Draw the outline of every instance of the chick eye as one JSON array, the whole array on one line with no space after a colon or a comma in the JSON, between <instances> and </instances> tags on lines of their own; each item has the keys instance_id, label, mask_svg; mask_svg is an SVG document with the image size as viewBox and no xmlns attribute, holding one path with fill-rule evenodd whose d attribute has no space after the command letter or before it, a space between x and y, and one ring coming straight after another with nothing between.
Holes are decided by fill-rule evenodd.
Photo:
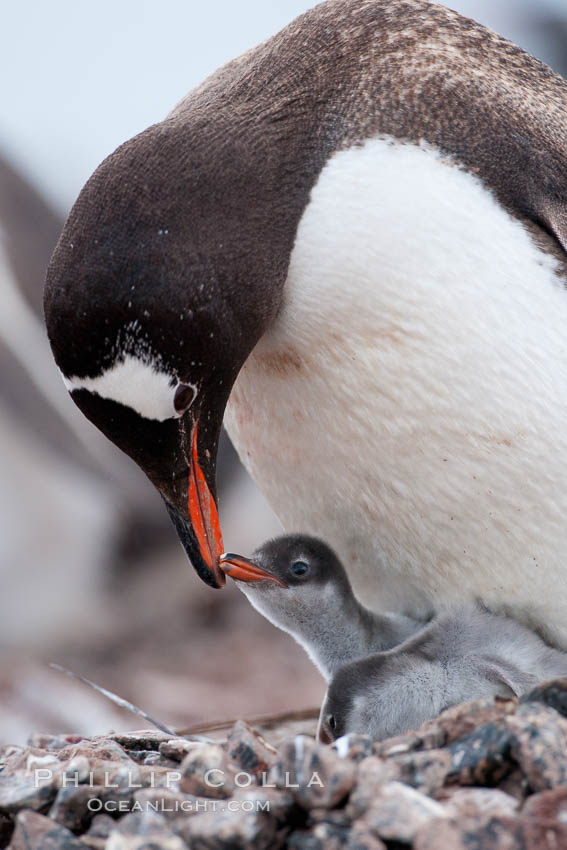
<instances>
[{"instance_id":1,"label":"chick eye","mask_svg":"<svg viewBox=\"0 0 567 850\"><path fill-rule=\"evenodd\" d=\"M331 731L334 732L336 731L336 721L334 715L330 714L327 717L327 723Z\"/></svg>"},{"instance_id":2,"label":"chick eye","mask_svg":"<svg viewBox=\"0 0 567 850\"><path fill-rule=\"evenodd\" d=\"M176 412L181 415L191 406L195 396L195 389L191 386L180 383L177 387L175 391L173 404Z\"/></svg>"},{"instance_id":3,"label":"chick eye","mask_svg":"<svg viewBox=\"0 0 567 850\"><path fill-rule=\"evenodd\" d=\"M309 569L308 564L303 561L296 561L291 565L290 570L293 575L298 576L304 575Z\"/></svg>"}]
</instances>

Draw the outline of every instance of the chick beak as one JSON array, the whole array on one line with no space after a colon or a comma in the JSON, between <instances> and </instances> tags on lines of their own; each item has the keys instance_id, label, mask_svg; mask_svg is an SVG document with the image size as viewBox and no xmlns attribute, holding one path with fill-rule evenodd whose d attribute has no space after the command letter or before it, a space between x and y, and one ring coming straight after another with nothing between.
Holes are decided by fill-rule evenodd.
<instances>
[{"instance_id":1,"label":"chick beak","mask_svg":"<svg viewBox=\"0 0 567 850\"><path fill-rule=\"evenodd\" d=\"M285 588L288 586L282 580L261 568L245 557L229 553L225 553L220 557L219 564L221 570L232 579L245 582L273 581Z\"/></svg>"}]
</instances>

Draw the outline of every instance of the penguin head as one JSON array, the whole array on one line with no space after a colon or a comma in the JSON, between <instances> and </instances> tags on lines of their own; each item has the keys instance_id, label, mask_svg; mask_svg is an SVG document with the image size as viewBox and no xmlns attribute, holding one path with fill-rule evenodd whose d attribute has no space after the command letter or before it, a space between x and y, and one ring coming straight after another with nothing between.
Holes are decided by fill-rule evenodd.
<instances>
[{"instance_id":1,"label":"penguin head","mask_svg":"<svg viewBox=\"0 0 567 850\"><path fill-rule=\"evenodd\" d=\"M226 402L238 371L277 310L285 268L278 274L246 216L246 209L257 209L250 198L263 195L258 185L239 185L238 158L227 143L210 145L211 127L188 129L166 120L124 144L97 169L82 191L70 215L49 266L44 300L47 329L55 360L75 404L110 439L141 467L160 493L190 559L204 582L220 588L226 580L217 563L223 548L217 510L215 481L217 446ZM218 171L225 173L227 197L219 197Z\"/></svg>"},{"instance_id":2,"label":"penguin head","mask_svg":"<svg viewBox=\"0 0 567 850\"><path fill-rule=\"evenodd\" d=\"M318 736L321 741L330 742L346 734L359 733L382 739L417 729L449 707L468 701L497 697L508 699L521 696L542 680L565 670L566 660L564 654L550 649L529 628L509 618L495 615L472 605L436 617L398 647L351 662L340 667L330 681L319 718Z\"/></svg>"},{"instance_id":3,"label":"penguin head","mask_svg":"<svg viewBox=\"0 0 567 850\"><path fill-rule=\"evenodd\" d=\"M355 733L367 735L376 740L380 740L417 729L426 721L435 717L447 706L444 702L444 672L442 667L414 654L394 651L372 654L364 659L345 664L337 671L330 682L321 708L317 734L320 742L329 743L345 735Z\"/></svg>"},{"instance_id":4,"label":"penguin head","mask_svg":"<svg viewBox=\"0 0 567 850\"><path fill-rule=\"evenodd\" d=\"M225 573L235 580L254 607L273 623L288 632L300 635L306 630L305 623L314 617L331 616L349 604L353 598L351 586L343 566L334 551L320 539L301 534L293 534L279 537L269 541L255 551L250 559L228 554L221 556L221 567Z\"/></svg>"}]
</instances>

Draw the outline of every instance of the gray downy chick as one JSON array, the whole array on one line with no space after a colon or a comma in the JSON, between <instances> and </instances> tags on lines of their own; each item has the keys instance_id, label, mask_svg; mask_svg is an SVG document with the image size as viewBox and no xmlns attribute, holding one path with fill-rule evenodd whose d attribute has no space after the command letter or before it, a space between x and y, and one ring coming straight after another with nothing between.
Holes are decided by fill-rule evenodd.
<instances>
[{"instance_id":1,"label":"gray downy chick","mask_svg":"<svg viewBox=\"0 0 567 850\"><path fill-rule=\"evenodd\" d=\"M379 614L369 611L356 599L344 568L332 549L320 540L306 535L295 534L279 537L264 544L248 559L230 553L222 556L221 567L227 575L236 580L239 587L256 609L273 624L293 636L328 681L343 664L374 652L386 650L399 644L424 626L424 622L399 614Z\"/></svg>"},{"instance_id":2,"label":"gray downy chick","mask_svg":"<svg viewBox=\"0 0 567 850\"><path fill-rule=\"evenodd\" d=\"M489 613L474 606L468 606L438 616L415 635L393 650L372 655L341 667L330 682L320 714L318 736L325 743L351 733L364 733L375 739L382 739L416 729L449 707L467 701L500 695L505 697L520 696L542 681L567 675L567 654L550 647L534 632L510 618Z\"/></svg>"}]
</instances>

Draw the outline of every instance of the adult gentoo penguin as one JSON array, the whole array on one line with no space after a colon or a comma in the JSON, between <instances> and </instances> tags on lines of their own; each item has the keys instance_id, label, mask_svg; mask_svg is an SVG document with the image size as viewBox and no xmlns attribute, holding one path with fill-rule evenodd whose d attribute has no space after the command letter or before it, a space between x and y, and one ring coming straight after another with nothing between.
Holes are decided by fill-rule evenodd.
<instances>
[{"instance_id":1,"label":"adult gentoo penguin","mask_svg":"<svg viewBox=\"0 0 567 850\"><path fill-rule=\"evenodd\" d=\"M452 601L478 598L492 610L512 613L567 648L567 291L567 84L539 61L474 22L424 0L327 0L255 49L227 64L186 97L167 118L123 145L100 166L78 196L48 271L45 310L52 350L74 401L95 424L142 467L161 493L195 569L209 585L223 585L218 559L222 546L215 499L215 450L223 416L241 457L288 530L303 528L328 540L348 568L355 590L366 605L419 616Z\"/></svg>"}]
</instances>

